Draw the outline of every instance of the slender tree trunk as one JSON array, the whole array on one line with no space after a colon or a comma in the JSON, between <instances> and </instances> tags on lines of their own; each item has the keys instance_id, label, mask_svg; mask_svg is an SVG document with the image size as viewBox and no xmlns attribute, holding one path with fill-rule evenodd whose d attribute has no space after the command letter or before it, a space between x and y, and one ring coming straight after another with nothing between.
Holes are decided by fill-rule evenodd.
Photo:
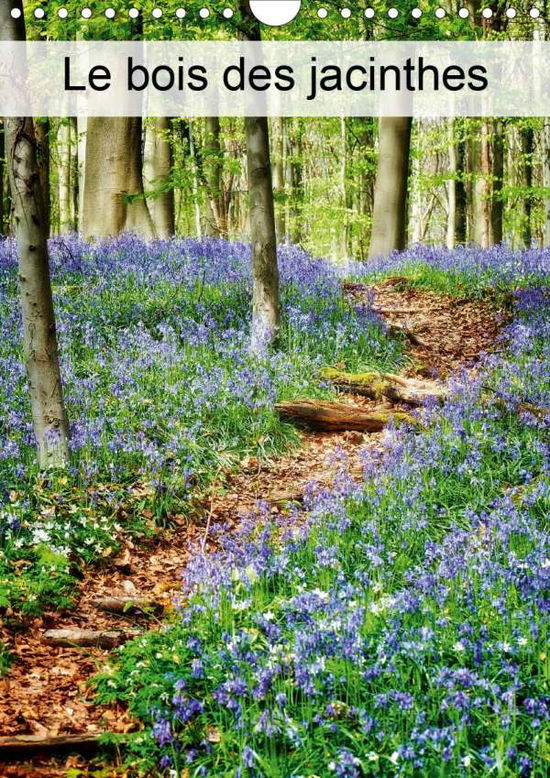
<instances>
[{"instance_id":1,"label":"slender tree trunk","mask_svg":"<svg viewBox=\"0 0 550 778\"><path fill-rule=\"evenodd\" d=\"M134 117L88 117L87 124L86 151L82 231L86 237L116 236L124 231L133 231L148 237L154 235L154 227L144 195L142 172L142 119Z\"/></svg>"},{"instance_id":2,"label":"slender tree trunk","mask_svg":"<svg viewBox=\"0 0 550 778\"><path fill-rule=\"evenodd\" d=\"M525 190L525 194L523 198L524 208L524 219L522 233L523 242L526 247L530 247L532 239L532 227L531 223L532 201L533 171L534 137L533 129L529 126L521 130L522 166L522 185Z\"/></svg>"},{"instance_id":3,"label":"slender tree trunk","mask_svg":"<svg viewBox=\"0 0 550 778\"><path fill-rule=\"evenodd\" d=\"M228 232L226 206L223 177L223 153L221 141L220 117L207 117L205 124L206 128L205 149L205 173L210 213L207 222L207 234L217 237L227 237Z\"/></svg>"},{"instance_id":4,"label":"slender tree trunk","mask_svg":"<svg viewBox=\"0 0 550 778\"><path fill-rule=\"evenodd\" d=\"M0 120L0 235L4 235L4 184L5 162L5 139L4 124L3 120Z\"/></svg>"},{"instance_id":5,"label":"slender tree trunk","mask_svg":"<svg viewBox=\"0 0 550 778\"><path fill-rule=\"evenodd\" d=\"M60 123L58 130L58 136L57 140L59 152L59 170L58 174L59 184L59 219L61 232L71 232L74 228L72 213L72 204L73 200L71 184L72 172L73 165L72 160L72 151L73 141L71 133L71 125L68 121Z\"/></svg>"},{"instance_id":6,"label":"slender tree trunk","mask_svg":"<svg viewBox=\"0 0 550 778\"><path fill-rule=\"evenodd\" d=\"M542 167L543 185L545 189L544 206L543 242L545 246L550 246L550 117L544 117L543 126L541 137L542 153ZM547 0L544 0L541 11L539 34L539 38L545 41L549 39L549 31L550 31Z\"/></svg>"},{"instance_id":7,"label":"slender tree trunk","mask_svg":"<svg viewBox=\"0 0 550 778\"><path fill-rule=\"evenodd\" d=\"M446 238L446 244L448 249L453 249L455 246L457 227L457 186L458 164L458 154L455 135L455 121L452 117L449 121L449 172L450 176L447 185L447 196L448 208Z\"/></svg>"},{"instance_id":8,"label":"slender tree trunk","mask_svg":"<svg viewBox=\"0 0 550 778\"><path fill-rule=\"evenodd\" d=\"M37 159L39 171L40 184L42 192L42 199L44 206L44 225L49 237L51 230L51 200L50 177L50 120L45 119L38 119L34 121Z\"/></svg>"},{"instance_id":9,"label":"slender tree trunk","mask_svg":"<svg viewBox=\"0 0 550 778\"><path fill-rule=\"evenodd\" d=\"M275 158L273 166L274 184L275 191L279 200L275 210L276 216L276 231L279 242L285 241L286 237L286 209L285 196L286 190L284 170L285 160L285 143L286 123L284 117L280 117L274 120L275 128Z\"/></svg>"},{"instance_id":10,"label":"slender tree trunk","mask_svg":"<svg viewBox=\"0 0 550 778\"><path fill-rule=\"evenodd\" d=\"M78 199L77 212L78 216L77 223L80 233L84 231L84 199L86 172L86 157L87 135L87 127L88 121L86 117L79 117L76 119L77 125L77 133L78 179Z\"/></svg>"},{"instance_id":11,"label":"slender tree trunk","mask_svg":"<svg viewBox=\"0 0 550 778\"><path fill-rule=\"evenodd\" d=\"M468 168L469 176L467 201L468 205L469 239L475 243L481 245L483 237L483 209L484 181L481 172L482 166L481 155L481 143L480 139L481 131L481 124L478 122L475 127L470 132L468 138Z\"/></svg>"},{"instance_id":12,"label":"slender tree trunk","mask_svg":"<svg viewBox=\"0 0 550 778\"><path fill-rule=\"evenodd\" d=\"M279 327L279 281L273 193L269 149L268 122L266 117L247 117L245 121L247 148L248 179L250 203L250 225L252 245L253 275L253 300L252 345L254 350L260 350L266 345L273 343L277 335Z\"/></svg>"},{"instance_id":13,"label":"slender tree trunk","mask_svg":"<svg viewBox=\"0 0 550 778\"><path fill-rule=\"evenodd\" d=\"M189 151L192 167L192 191L194 207L195 223L195 228L197 239L202 239L201 212L199 198L199 165L195 142L193 122L190 118L187 123L188 133Z\"/></svg>"},{"instance_id":14,"label":"slender tree trunk","mask_svg":"<svg viewBox=\"0 0 550 778\"><path fill-rule=\"evenodd\" d=\"M369 254L370 258L387 255L394 250L404 249L406 244L407 202L407 191L412 121L411 117L381 117L379 125L379 151L374 200L372 233Z\"/></svg>"},{"instance_id":15,"label":"slender tree trunk","mask_svg":"<svg viewBox=\"0 0 550 778\"><path fill-rule=\"evenodd\" d=\"M303 159L303 129L302 122L299 118L298 121L296 136L289 141L291 159L290 160L291 204L292 230L292 241L299 244L302 239L302 230L303 226L302 221L303 212L304 192Z\"/></svg>"},{"instance_id":16,"label":"slender tree trunk","mask_svg":"<svg viewBox=\"0 0 550 778\"><path fill-rule=\"evenodd\" d=\"M71 161L71 194L72 198L71 215L73 229L77 231L80 217L79 209L80 199L80 171L82 167L80 153L80 144L78 134L78 123L76 117L70 117L69 122L71 129L71 136L73 143Z\"/></svg>"},{"instance_id":17,"label":"slender tree trunk","mask_svg":"<svg viewBox=\"0 0 550 778\"><path fill-rule=\"evenodd\" d=\"M348 156L347 121L346 117L341 117L340 122L341 148L340 173L340 188L343 216L340 228L340 255L342 259L347 259L350 240L349 220L348 215L350 207L347 182L348 172Z\"/></svg>"},{"instance_id":18,"label":"slender tree trunk","mask_svg":"<svg viewBox=\"0 0 550 778\"><path fill-rule=\"evenodd\" d=\"M38 452L38 463L41 468L66 466L69 457L67 416L64 408L50 276L46 229L33 120L29 118L7 118L5 122L7 157L13 203L18 251L20 295L22 309L24 358L29 384L33 423ZM25 40L25 31L23 16L18 20L12 19L10 12L15 3L0 5L0 40ZM17 0L15 7L22 9L22 0Z\"/></svg>"},{"instance_id":19,"label":"slender tree trunk","mask_svg":"<svg viewBox=\"0 0 550 778\"><path fill-rule=\"evenodd\" d=\"M480 209L481 223L480 243L483 248L487 248L492 244L491 223L491 171L490 142L489 119L483 119L481 126L481 187L480 191L481 195Z\"/></svg>"},{"instance_id":20,"label":"slender tree trunk","mask_svg":"<svg viewBox=\"0 0 550 778\"><path fill-rule=\"evenodd\" d=\"M424 232L423 217L423 193L420 187L420 160L416 154L411 165L410 185L408 197L409 198L412 227L411 239L413 245L420 243ZM420 138L421 130L421 122L419 119L419 124L417 128L418 135Z\"/></svg>"},{"instance_id":21,"label":"slender tree trunk","mask_svg":"<svg viewBox=\"0 0 550 778\"><path fill-rule=\"evenodd\" d=\"M542 162L543 168L543 185L546 191L544 198L544 246L550 246L550 118L545 118L542 133L543 158Z\"/></svg>"},{"instance_id":22,"label":"slender tree trunk","mask_svg":"<svg viewBox=\"0 0 550 778\"><path fill-rule=\"evenodd\" d=\"M273 344L277 338L280 322L279 291L279 279L273 190L270 154L268 121L266 117L245 117L248 186L250 203L250 228L252 249L253 297L252 326L252 351L261 352L265 347ZM240 9L249 30L242 36L250 40L261 40L260 27L250 11L249 0L240 0Z\"/></svg>"},{"instance_id":23,"label":"slender tree trunk","mask_svg":"<svg viewBox=\"0 0 550 778\"><path fill-rule=\"evenodd\" d=\"M463 137L459 137L457 143L457 167L456 190L456 241L458 244L465 245L467 241L467 194L466 187L467 151L466 143Z\"/></svg>"},{"instance_id":24,"label":"slender tree trunk","mask_svg":"<svg viewBox=\"0 0 550 778\"><path fill-rule=\"evenodd\" d=\"M358 137L358 144L364 158L368 158L368 163L363 166L361 176L361 211L364 216L372 213L374 197L374 187L375 179L373 174L370 169L370 161L374 153L374 120L370 117L359 119L361 123L361 130Z\"/></svg>"},{"instance_id":25,"label":"slender tree trunk","mask_svg":"<svg viewBox=\"0 0 550 778\"><path fill-rule=\"evenodd\" d=\"M503 224L504 206L503 195L504 173L504 126L502 120L495 119L493 125L493 185L491 217L493 242L499 245L503 240Z\"/></svg>"},{"instance_id":26,"label":"slender tree trunk","mask_svg":"<svg viewBox=\"0 0 550 778\"><path fill-rule=\"evenodd\" d=\"M154 189L158 187L162 189L161 193L147 201L149 209L156 233L161 238L171 238L175 232L175 212L174 189L171 181L173 166L173 150L171 141L172 123L170 119L166 117L150 119L146 129L146 135L143 176L148 188Z\"/></svg>"}]
</instances>

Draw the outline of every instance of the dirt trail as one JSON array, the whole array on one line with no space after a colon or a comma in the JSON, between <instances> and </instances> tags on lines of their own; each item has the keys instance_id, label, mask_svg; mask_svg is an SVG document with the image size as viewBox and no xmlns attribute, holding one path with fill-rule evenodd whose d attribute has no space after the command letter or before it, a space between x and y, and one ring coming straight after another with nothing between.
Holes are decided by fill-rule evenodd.
<instances>
[{"instance_id":1,"label":"dirt trail","mask_svg":"<svg viewBox=\"0 0 550 778\"><path fill-rule=\"evenodd\" d=\"M31 734L46 736L80 733L94 734L104 730L127 732L136 727L123 708L93 706L87 680L109 662L109 652L94 648L56 648L45 645L42 638L44 630L54 628L84 628L88 629L149 628L155 624L155 619L103 614L94 607L93 599L108 595L149 595L169 608L190 554L200 546L213 547L206 530L210 523L225 522L229 531L238 524L239 518L253 510L259 500L267 501L274 513L287 510L289 501L299 501L307 484L314 482L329 486L335 473L335 462L343 452L354 475L361 478L361 453L367 446L374 450L380 447L384 432L365 435L354 431L336 434L302 432L301 436L303 447L287 457L267 462L245 461L238 472L227 476L222 490L216 490L201 516L191 523L176 518L174 528L160 533L147 547L127 546L117 566L102 570L90 570L81 583L77 610L65 613L47 613L19 632L0 631L13 650L16 660L8 677L0 680L0 735ZM409 343L410 360L404 374L444 377L461 365L471 365L479 354L492 348L502 324L502 317L489 303L468 301L409 288L402 278L369 287L347 284L344 292L353 305L369 304L374 292L374 307L383 311L386 323L404 326L418 336L419 344ZM0 764L0 777L9 778L31 775L35 778L58 778L67 774L68 768L87 776L87 761L79 757L72 756L59 762L38 759L27 763ZM377 409L391 407L389 403L346 395L346 400Z\"/></svg>"}]
</instances>

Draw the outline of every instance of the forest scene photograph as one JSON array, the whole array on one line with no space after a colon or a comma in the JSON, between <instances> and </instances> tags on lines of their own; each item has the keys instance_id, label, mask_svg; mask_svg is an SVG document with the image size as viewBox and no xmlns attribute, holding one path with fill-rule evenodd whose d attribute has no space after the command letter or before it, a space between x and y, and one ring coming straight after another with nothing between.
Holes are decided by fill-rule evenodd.
<instances>
[{"instance_id":1,"label":"forest scene photograph","mask_svg":"<svg viewBox=\"0 0 550 778\"><path fill-rule=\"evenodd\" d=\"M550 116L338 116L338 96L334 115L6 116L0 120L0 778L547 778L550 769ZM14 43L125 41L267 42L550 41L550 9L545 1L465 0L413 3L358 0L0 0L0 41Z\"/></svg>"}]
</instances>

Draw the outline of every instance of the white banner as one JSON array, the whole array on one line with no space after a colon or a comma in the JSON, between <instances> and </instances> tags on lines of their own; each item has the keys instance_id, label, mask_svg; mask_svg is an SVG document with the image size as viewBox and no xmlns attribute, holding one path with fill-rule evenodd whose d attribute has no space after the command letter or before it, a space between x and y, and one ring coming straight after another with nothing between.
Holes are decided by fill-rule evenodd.
<instances>
[{"instance_id":1,"label":"white banner","mask_svg":"<svg viewBox=\"0 0 550 778\"><path fill-rule=\"evenodd\" d=\"M368 41L314 42L229 42L225 41L189 42L0 42L0 116L262 116L512 116L550 116L550 42L372 42Z\"/></svg>"}]
</instances>

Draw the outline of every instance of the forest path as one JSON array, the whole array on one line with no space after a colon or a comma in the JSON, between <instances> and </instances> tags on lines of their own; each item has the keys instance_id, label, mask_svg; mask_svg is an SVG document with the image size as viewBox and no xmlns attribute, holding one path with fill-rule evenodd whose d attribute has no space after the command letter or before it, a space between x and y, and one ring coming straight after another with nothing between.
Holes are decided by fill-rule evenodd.
<instances>
[{"instance_id":1,"label":"forest path","mask_svg":"<svg viewBox=\"0 0 550 778\"><path fill-rule=\"evenodd\" d=\"M173 516L173 528L159 532L154 541L146 544L129 543L114 565L102 570L89 570L81 583L77 609L66 613L46 613L21 632L8 636L16 660L8 677L0 680L0 735L23 735L94 734L104 731L128 732L136 726L121 707L94 707L87 683L90 677L108 665L110 652L97 648L52 647L43 641L44 631L52 628L105 630L150 628L161 622L161 617L118 616L98 611L94 599L110 596L137 596L151 598L168 609L180 587L181 575L191 555L202 547L213 550L216 545L208 530L212 525L223 523L228 533L237 527L242 517L258 509L258 500L267 503L272 513L286 512L293 503L299 503L309 483L330 486L344 457L354 478L361 479L364 456L373 456L381 447L385 432L365 434L353 431L344 433L300 432L302 447L279 459L269 461L245 460L237 472L225 475L221 488L215 488L193 522ZM411 287L406 278L394 278L370 287L358 284L344 284L344 293L352 305L371 305L382 312L387 324L405 328L416 336L409 346L409 360L402 374L409 376L445 377L462 365L472 366L480 353L493 349L504 318L491 302L461 299ZM59 778L72 769L71 776L87 775L87 762L76 755L61 761L42 759L0 765L1 778ZM345 400L374 410L396 408L394 404L348 395ZM108 778L109 772L101 772L102 778Z\"/></svg>"}]
</instances>

